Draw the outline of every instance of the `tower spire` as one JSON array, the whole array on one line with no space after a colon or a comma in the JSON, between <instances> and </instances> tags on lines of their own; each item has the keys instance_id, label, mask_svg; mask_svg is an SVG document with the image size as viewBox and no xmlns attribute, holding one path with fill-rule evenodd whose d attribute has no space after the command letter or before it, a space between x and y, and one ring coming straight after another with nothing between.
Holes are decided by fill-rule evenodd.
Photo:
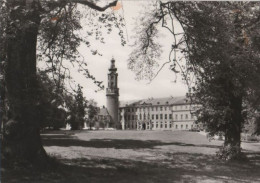
<instances>
[{"instance_id":1,"label":"tower spire","mask_svg":"<svg viewBox=\"0 0 260 183\"><path fill-rule=\"evenodd\" d=\"M119 112L118 114L119 106L118 98L119 96L118 81L118 76L117 69L115 65L115 60L113 57L111 60L111 64L109 69L108 78L108 86L106 90L107 104L107 106L108 112L111 117L111 122L109 125L109 127L116 128L119 126L118 123Z\"/></svg>"},{"instance_id":2,"label":"tower spire","mask_svg":"<svg viewBox=\"0 0 260 183\"><path fill-rule=\"evenodd\" d=\"M111 60L111 65L109 69L109 71L117 71L117 68L115 66L115 60L113 56Z\"/></svg>"}]
</instances>

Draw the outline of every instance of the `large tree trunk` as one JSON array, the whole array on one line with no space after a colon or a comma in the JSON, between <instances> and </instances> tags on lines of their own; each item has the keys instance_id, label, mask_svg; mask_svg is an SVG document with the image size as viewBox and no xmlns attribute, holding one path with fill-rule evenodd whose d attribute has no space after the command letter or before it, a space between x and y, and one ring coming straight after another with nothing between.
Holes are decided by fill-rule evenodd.
<instances>
[{"instance_id":1,"label":"large tree trunk","mask_svg":"<svg viewBox=\"0 0 260 183\"><path fill-rule=\"evenodd\" d=\"M47 157L42 145L40 135L40 128L39 121L37 118L37 111L36 107L38 99L37 94L36 63L36 53L37 37L40 21L39 12L36 4L30 3L29 11L25 14L23 10L28 10L28 4L24 1L10 1L10 22L9 27L10 31L8 36L7 49L6 87L7 91L7 99L9 103L8 116L8 120L4 127L3 140L3 154L7 161L17 160L28 161L35 163L46 158ZM18 6L20 8L13 8Z\"/></svg>"},{"instance_id":2,"label":"large tree trunk","mask_svg":"<svg viewBox=\"0 0 260 183\"><path fill-rule=\"evenodd\" d=\"M231 114L231 119L229 123L226 125L228 125L225 132L225 137L224 146L221 153L222 153L222 158L227 160L234 159L241 159L242 156L241 151L241 132L243 119L242 114L242 97L240 96L231 96L230 104Z\"/></svg>"}]
</instances>

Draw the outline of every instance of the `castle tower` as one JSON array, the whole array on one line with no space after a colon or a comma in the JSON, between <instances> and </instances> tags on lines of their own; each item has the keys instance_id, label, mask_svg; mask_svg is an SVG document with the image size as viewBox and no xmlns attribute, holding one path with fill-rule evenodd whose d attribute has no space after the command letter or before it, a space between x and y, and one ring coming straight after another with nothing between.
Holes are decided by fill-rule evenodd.
<instances>
[{"instance_id":1,"label":"castle tower","mask_svg":"<svg viewBox=\"0 0 260 183\"><path fill-rule=\"evenodd\" d=\"M111 123L109 125L110 128L119 128L119 119L118 121L119 115L119 103L118 99L119 95L119 90L117 84L118 76L117 72L117 68L115 66L115 62L114 58L112 58L111 63L111 65L109 69L108 78L108 86L106 90L107 104L107 108L108 112L112 119Z\"/></svg>"}]
</instances>

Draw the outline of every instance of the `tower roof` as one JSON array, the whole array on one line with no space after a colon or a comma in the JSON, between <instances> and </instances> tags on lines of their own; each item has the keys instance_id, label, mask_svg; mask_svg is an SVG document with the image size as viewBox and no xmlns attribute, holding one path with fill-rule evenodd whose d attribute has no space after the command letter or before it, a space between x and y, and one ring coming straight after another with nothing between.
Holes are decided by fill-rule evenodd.
<instances>
[{"instance_id":1,"label":"tower roof","mask_svg":"<svg viewBox=\"0 0 260 183\"><path fill-rule=\"evenodd\" d=\"M111 65L109 69L109 71L117 71L117 68L115 66L115 59L113 57L111 60Z\"/></svg>"}]
</instances>

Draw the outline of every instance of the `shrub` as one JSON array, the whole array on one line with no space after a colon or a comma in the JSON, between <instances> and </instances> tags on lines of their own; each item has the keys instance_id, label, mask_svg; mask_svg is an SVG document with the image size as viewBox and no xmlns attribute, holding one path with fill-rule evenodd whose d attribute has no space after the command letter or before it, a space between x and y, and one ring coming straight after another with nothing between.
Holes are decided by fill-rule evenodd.
<instances>
[{"instance_id":1,"label":"shrub","mask_svg":"<svg viewBox=\"0 0 260 183\"><path fill-rule=\"evenodd\" d=\"M257 142L258 140L257 136L248 136L247 139L247 141L253 141Z\"/></svg>"},{"instance_id":2,"label":"shrub","mask_svg":"<svg viewBox=\"0 0 260 183\"><path fill-rule=\"evenodd\" d=\"M226 145L222 146L219 150L219 151L216 152L217 157L224 160L241 160L246 159L246 156L240 151L242 150L240 146L235 146L227 145L225 146Z\"/></svg>"}]
</instances>

